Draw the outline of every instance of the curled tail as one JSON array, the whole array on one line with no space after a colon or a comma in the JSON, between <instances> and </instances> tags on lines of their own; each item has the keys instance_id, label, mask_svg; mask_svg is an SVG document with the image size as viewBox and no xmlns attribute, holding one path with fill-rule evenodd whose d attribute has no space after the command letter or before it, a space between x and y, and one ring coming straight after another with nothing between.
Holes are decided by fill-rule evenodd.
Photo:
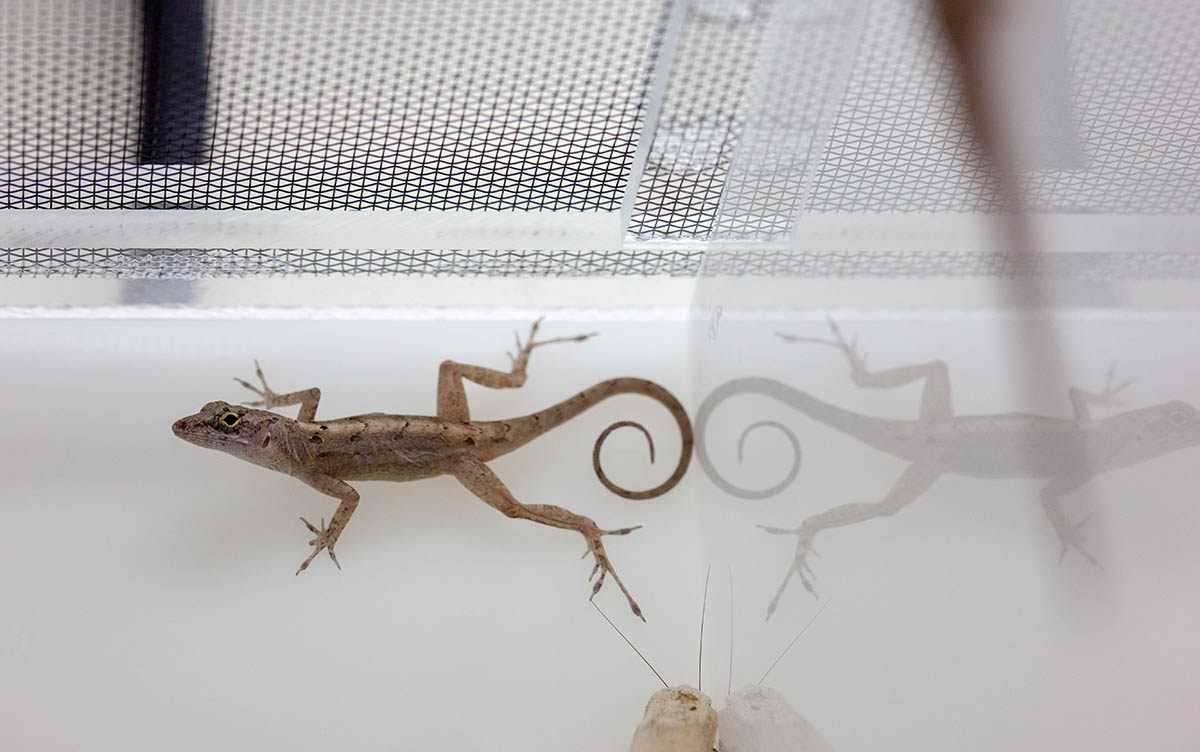
<instances>
[{"instance_id":1,"label":"curled tail","mask_svg":"<svg viewBox=\"0 0 1200 752\"><path fill-rule=\"evenodd\" d=\"M753 423L742 431L738 441L737 453L739 463L743 460L745 441L749 434L758 428L769 427L780 431L791 444L793 459L787 474L780 482L764 489L749 489L737 486L725 479L715 468L709 455L705 437L708 420L717 406L732 396L743 394L757 394L773 398L794 407L799 407L797 400L803 394L781 382L763 378L743 378L730 381L715 389L704 401L696 412L695 429L699 439L696 449L697 460L712 483L729 495L744 499L762 499L776 495L788 487L796 478L800 470L802 453L798 438L788 427L776 421L761 421Z\"/></svg>"},{"instance_id":2,"label":"curled tail","mask_svg":"<svg viewBox=\"0 0 1200 752\"><path fill-rule=\"evenodd\" d=\"M634 378L617 378L598 383L557 404L536 413L507 421L504 454L532 440L610 397L622 394L640 394L659 402L669 411L679 427L681 438L681 454L673 473L662 483L648 490L636 491L623 488L610 480L601 465L600 454L603 443L612 432L624 427L632 427L642 432L648 441L651 463L655 458L654 443L648 431L639 423L627 420L614 423L606 428L597 438L593 448L593 466L599 480L607 489L624 498L639 500L660 496L675 487L684 476L691 460L694 438L691 422L684 408L671 392L651 381Z\"/></svg>"}]
</instances>

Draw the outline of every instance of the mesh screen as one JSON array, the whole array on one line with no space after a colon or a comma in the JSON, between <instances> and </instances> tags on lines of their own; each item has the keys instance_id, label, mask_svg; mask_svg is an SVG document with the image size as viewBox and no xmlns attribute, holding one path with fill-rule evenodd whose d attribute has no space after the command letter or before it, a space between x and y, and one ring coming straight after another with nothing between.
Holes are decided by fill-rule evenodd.
<instances>
[{"instance_id":1,"label":"mesh screen","mask_svg":"<svg viewBox=\"0 0 1200 752\"><path fill-rule=\"evenodd\" d=\"M858 0L809 0L792 7L779 7L765 46L756 63L754 82L746 94L750 109L739 136L738 148L726 176L719 209L708 235L714 241L747 240L788 240L792 234L792 228L822 157L821 149L846 79L846 72L862 32L862 19L865 3Z\"/></svg>"},{"instance_id":2,"label":"mesh screen","mask_svg":"<svg viewBox=\"0 0 1200 752\"><path fill-rule=\"evenodd\" d=\"M1192 0L1168 0L1132 4L1118 0L1077 0L1069 3L1070 71L1077 138L1084 157L1080 169L1036 171L1026 178L1030 203L1040 210L1133 213L1190 213L1200 210L1200 5ZM925 4L907 0L873 1L865 36L808 205L809 211L836 212L887 211L989 211L997 209L997 194L988 187L987 166L965 135L965 113L939 28Z\"/></svg>"},{"instance_id":3,"label":"mesh screen","mask_svg":"<svg viewBox=\"0 0 1200 752\"><path fill-rule=\"evenodd\" d=\"M0 41L0 145L6 178L0 186L0 208L392 209L615 209L622 199L639 133L645 93L663 17L662 1L580 2L569 0L217 0L210 3L207 89L209 154L204 164L137 165L142 82L142 15L135 0L5 0Z\"/></svg>"},{"instance_id":4,"label":"mesh screen","mask_svg":"<svg viewBox=\"0 0 1200 752\"><path fill-rule=\"evenodd\" d=\"M564 251L416 249L220 249L25 248L21 249L0 249L0 269L29 276L96 276L133 279L156 278L189 279L257 275L390 275L524 277L622 276L694 276L699 271L704 252L696 249L664 249L652 251Z\"/></svg>"},{"instance_id":5,"label":"mesh screen","mask_svg":"<svg viewBox=\"0 0 1200 752\"><path fill-rule=\"evenodd\" d=\"M176 164L146 164L145 130L153 78L143 66L143 21L139 0L4 0L0 10L0 209L412 209L617 210L627 187L668 16L666 0L209 0L203 81L190 83L208 102L203 121L191 129L150 131ZM793 228L805 144L753 141L755 74L783 0L689 0L629 224L631 240L785 239ZM1033 205L1049 212L1198 213L1200 204L1200 2L1176 0L1134 5L1116 0L1076 0L1070 3L1070 60L1078 138L1085 162L1078 169L1040 171L1027 176ZM926 4L917 0L871 0L861 43L804 208L815 213L994 211L986 165L966 137L955 75ZM130 274L355 273L572 274L683 273L699 256L646 249L587 253L456 250L243 249L151 252L98 248L0 250L0 273L126 274L121 262L143 269ZM733 257L753 268L795 269L796 258L820 259L804 269L842 274L842 254L776 255ZM931 254L922 274L970 268L984 274L1010 273L974 254ZM815 86L833 74L819 39L792 60L798 87L807 69ZM1148 276L1175 262L1187 274L1187 260L1161 253L1143 261ZM876 274L887 254L863 254L862 274ZM184 163L198 133L207 159L197 165ZM1114 257L1113 275L1133 267L1135 255ZM8 234L8 245L48 245L45 241ZM756 166L750 178L736 172L746 162ZM815 89L798 88L797 102Z\"/></svg>"},{"instance_id":6,"label":"mesh screen","mask_svg":"<svg viewBox=\"0 0 1200 752\"><path fill-rule=\"evenodd\" d=\"M1060 279L1099 282L1133 279L1200 279L1200 254L1155 252L1050 253L1029 257L993 252L872 251L868 252L811 252L757 251L718 251L705 256L703 275L838 278L912 278L917 279L979 277Z\"/></svg>"},{"instance_id":7,"label":"mesh screen","mask_svg":"<svg viewBox=\"0 0 1200 752\"><path fill-rule=\"evenodd\" d=\"M0 266L12 273L33 276L95 276L129 279L192 279L247 276L404 275L486 277L691 276L873 278L1043 277L1102 282L1125 279L1200 279L1200 253L1123 252L1047 254L1031 259L1001 253L884 251L870 252L794 252L775 250L704 251L696 248L659 248L630 251L568 251L407 249L200 249L26 248L0 250Z\"/></svg>"},{"instance_id":8,"label":"mesh screen","mask_svg":"<svg viewBox=\"0 0 1200 752\"><path fill-rule=\"evenodd\" d=\"M1166 0L1134 7L1119 0L1076 0L1069 4L1069 61L1076 134L1083 160L1079 169L1035 171L1026 176L1029 201L1037 210L1131 213L1195 213L1200 208L1200 5L1192 0ZM804 207L808 212L972 212L1000 210L987 163L968 137L957 75L929 4L915 0L871 0L860 45L818 171ZM769 176L759 169L753 192L727 183L749 113L750 71L777 9L771 2L715 2L701 2L686 23L630 230L634 238L710 238L723 190L736 189L731 199L743 204L743 218L723 229L754 237L785 238L799 207L772 199L796 182L786 150L779 154L779 175ZM817 44L796 52L795 65L808 65L813 86L836 74L821 55L812 53ZM764 154L749 153L748 160L764 165ZM803 103L810 94L798 87L795 102ZM831 36L843 30L831 24Z\"/></svg>"},{"instance_id":9,"label":"mesh screen","mask_svg":"<svg viewBox=\"0 0 1200 752\"><path fill-rule=\"evenodd\" d=\"M632 238L705 238L716 215L725 181L745 116L744 100L758 52L775 10L775 2L751 0L698 0L686 12L654 136L627 231Z\"/></svg>"}]
</instances>

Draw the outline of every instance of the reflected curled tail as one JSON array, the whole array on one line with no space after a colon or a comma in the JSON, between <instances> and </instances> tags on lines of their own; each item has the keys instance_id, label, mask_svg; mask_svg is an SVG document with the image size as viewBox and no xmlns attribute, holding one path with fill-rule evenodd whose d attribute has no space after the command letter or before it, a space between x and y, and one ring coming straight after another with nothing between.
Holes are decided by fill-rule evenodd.
<instances>
[{"instance_id":1,"label":"reflected curled tail","mask_svg":"<svg viewBox=\"0 0 1200 752\"><path fill-rule=\"evenodd\" d=\"M772 420L754 422L742 432L738 444L738 460L742 459L745 440L751 431L761 427L771 427L781 431L792 445L792 463L784 479L771 487L763 489L747 489L732 484L717 472L708 454L707 439L707 423L715 408L729 398L739 395L759 395L771 398L824 425L878 447L884 421L855 413L823 401L779 381L767 378L749 377L730 381L714 390L703 402L695 416L695 432L697 436L697 459L712 482L728 494L743 499L762 499L778 494L789 486L798 474L801 461L801 448L798 440L789 428Z\"/></svg>"},{"instance_id":2,"label":"reflected curled tail","mask_svg":"<svg viewBox=\"0 0 1200 752\"><path fill-rule=\"evenodd\" d=\"M694 422L697 441L696 448L697 460L712 483L729 495L743 499L764 499L778 494L790 486L799 473L802 454L799 440L788 427L774 420L757 421L751 424L742 431L737 444L737 460L742 463L746 439L755 429L767 427L777 429L790 442L792 449L792 461L785 477L777 483L767 488L755 489L744 488L731 483L716 470L709 455L707 440L707 423L716 407L731 397L746 394L755 394L770 397L806 412L803 403L808 396L781 382L770 379L752 377L733 380L717 388L703 402L696 413Z\"/></svg>"}]
</instances>

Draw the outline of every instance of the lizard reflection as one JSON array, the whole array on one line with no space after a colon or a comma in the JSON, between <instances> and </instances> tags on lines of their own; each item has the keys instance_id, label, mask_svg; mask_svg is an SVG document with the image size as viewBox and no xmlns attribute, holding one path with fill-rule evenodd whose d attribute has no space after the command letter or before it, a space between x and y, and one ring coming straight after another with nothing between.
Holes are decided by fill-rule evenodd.
<instances>
[{"instance_id":1,"label":"lizard reflection","mask_svg":"<svg viewBox=\"0 0 1200 752\"><path fill-rule=\"evenodd\" d=\"M1140 463L1172 451L1200 444L1200 413L1189 403L1173 401L1097 419L1092 416L1090 406L1116 406L1115 395L1132 382L1114 385L1112 368L1100 393L1073 388L1068 391L1074 417L1067 419L1021 413L978 415L955 415L947 366L940 360L872 373L853 339L848 342L835 322L831 322L832 340L782 335L784 340L834 346L847 357L853 382L863 388L891 388L922 381L923 387L916 420L891 420L856 413L825 402L781 382L765 378L741 378L725 383L709 395L696 413L697 460L710 479L724 491L738 498L764 498L781 492L799 472L799 443L791 431L775 421L752 424L740 437L765 424L781 429L793 446L794 459L785 480L767 489L744 489L729 482L713 467L704 438L707 423L717 405L738 394L758 394L776 399L815 420L911 464L881 500L844 504L811 516L794 528L762 527L771 534L796 536L795 558L768 608L769 619L792 577L797 575L806 589L815 596L812 571L806 562L816 535L822 531L894 514L923 495L944 473L991 479L1046 479L1040 493L1042 506L1060 541L1063 557L1072 548L1094 564L1098 561L1084 548L1081 529L1087 520L1071 523L1061 505L1061 498L1102 473Z\"/></svg>"}]
</instances>

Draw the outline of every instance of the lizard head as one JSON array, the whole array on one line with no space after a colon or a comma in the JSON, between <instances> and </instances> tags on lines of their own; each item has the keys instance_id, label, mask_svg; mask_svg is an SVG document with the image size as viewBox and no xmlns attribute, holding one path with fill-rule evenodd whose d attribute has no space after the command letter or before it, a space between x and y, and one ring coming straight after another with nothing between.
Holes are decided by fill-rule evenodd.
<instances>
[{"instance_id":1,"label":"lizard head","mask_svg":"<svg viewBox=\"0 0 1200 752\"><path fill-rule=\"evenodd\" d=\"M178 419L172 426L173 433L181 439L202 447L220 450L251 462L258 462L271 443L270 427L282 417L270 412L226 403L221 400L207 403L198 413Z\"/></svg>"},{"instance_id":2,"label":"lizard head","mask_svg":"<svg viewBox=\"0 0 1200 752\"><path fill-rule=\"evenodd\" d=\"M1158 420L1159 424L1158 428L1164 442L1169 445L1168 449L1175 449L1193 446L1200 444L1200 412L1191 404L1180 401L1172 401L1164 405Z\"/></svg>"},{"instance_id":3,"label":"lizard head","mask_svg":"<svg viewBox=\"0 0 1200 752\"><path fill-rule=\"evenodd\" d=\"M1127 463L1140 462L1172 451L1200 445L1200 412L1191 404L1180 401L1172 401L1123 414L1132 419L1133 441L1123 453Z\"/></svg>"}]
</instances>

